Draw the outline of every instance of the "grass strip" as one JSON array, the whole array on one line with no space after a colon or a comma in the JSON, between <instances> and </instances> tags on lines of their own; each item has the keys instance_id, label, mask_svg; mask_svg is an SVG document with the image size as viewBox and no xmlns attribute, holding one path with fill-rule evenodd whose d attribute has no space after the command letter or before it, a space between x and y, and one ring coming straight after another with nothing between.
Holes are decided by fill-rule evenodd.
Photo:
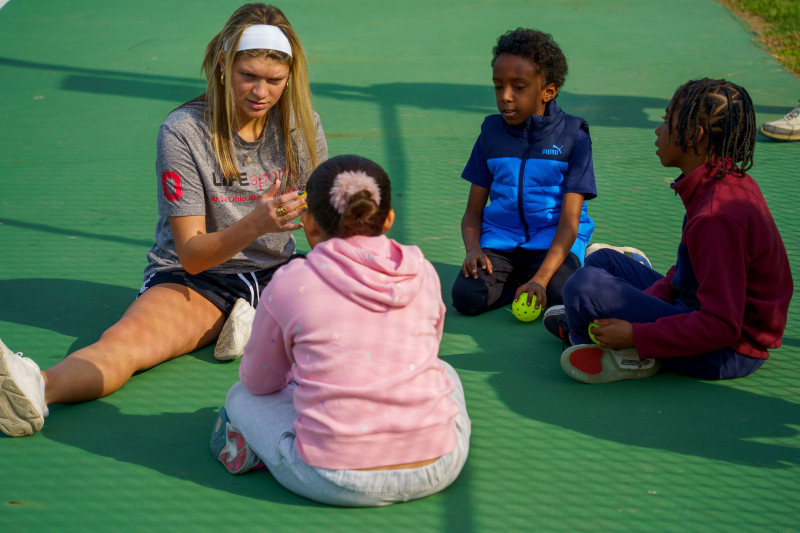
<instances>
[{"instance_id":1,"label":"grass strip","mask_svg":"<svg viewBox=\"0 0 800 533\"><path fill-rule=\"evenodd\" d=\"M746 21L775 58L788 70L800 78L800 1L796 0L718 0L723 4Z\"/></svg>"}]
</instances>

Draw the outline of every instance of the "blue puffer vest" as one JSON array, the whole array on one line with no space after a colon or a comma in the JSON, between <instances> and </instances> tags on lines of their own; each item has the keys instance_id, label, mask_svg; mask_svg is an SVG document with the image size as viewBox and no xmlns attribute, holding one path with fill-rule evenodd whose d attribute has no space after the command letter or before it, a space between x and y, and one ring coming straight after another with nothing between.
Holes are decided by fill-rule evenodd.
<instances>
[{"instance_id":1,"label":"blue puffer vest","mask_svg":"<svg viewBox=\"0 0 800 533\"><path fill-rule=\"evenodd\" d=\"M500 115L487 116L481 127L484 155L493 177L490 193L490 204L484 208L481 240L481 247L508 251L518 248L533 250L545 250L549 248L555 235L561 210L564 177L578 131L582 128L588 135L588 125L584 119L563 113L554 100L549 102L545 116L533 116L519 126L508 125ZM581 212L578 235L571 251L583 262L585 249L591 238L594 227L584 200Z\"/></svg>"}]
</instances>

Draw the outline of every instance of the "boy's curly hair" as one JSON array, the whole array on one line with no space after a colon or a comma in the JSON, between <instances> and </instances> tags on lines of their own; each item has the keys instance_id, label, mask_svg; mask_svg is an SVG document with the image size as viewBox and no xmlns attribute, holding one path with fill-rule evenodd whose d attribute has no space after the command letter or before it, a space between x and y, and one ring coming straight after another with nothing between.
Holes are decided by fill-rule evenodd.
<instances>
[{"instance_id":1,"label":"boy's curly hair","mask_svg":"<svg viewBox=\"0 0 800 533\"><path fill-rule=\"evenodd\" d=\"M524 57L532 61L537 68L544 85L554 84L559 89L563 84L568 73L567 61L562 51L551 35L537 30L521 28L509 31L498 38L497 44L493 49L493 56L491 64L493 67L499 55L510 54Z\"/></svg>"},{"instance_id":2,"label":"boy's curly hair","mask_svg":"<svg viewBox=\"0 0 800 533\"><path fill-rule=\"evenodd\" d=\"M686 152L690 146L697 152L697 127L702 126L705 132L709 150L715 155L715 163L724 167L730 162L734 165L734 174L743 174L752 167L756 127L754 108L751 98L744 88L723 79L714 79L705 78L698 80L691 80L680 87L674 95L665 120L672 136L672 115L677 112L676 130L678 144Z\"/></svg>"}]
</instances>

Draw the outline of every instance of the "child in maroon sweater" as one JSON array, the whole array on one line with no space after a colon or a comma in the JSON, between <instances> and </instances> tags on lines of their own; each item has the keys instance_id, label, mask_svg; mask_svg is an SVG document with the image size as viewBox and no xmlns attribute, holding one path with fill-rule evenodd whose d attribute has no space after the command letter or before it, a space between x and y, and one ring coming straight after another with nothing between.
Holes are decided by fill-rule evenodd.
<instances>
[{"instance_id":1,"label":"child in maroon sweater","mask_svg":"<svg viewBox=\"0 0 800 533\"><path fill-rule=\"evenodd\" d=\"M727 379L745 376L759 368L768 356L768 349L780 347L794 285L784 244L758 185L746 172L751 167L755 142L755 118L751 99L743 88L726 81L706 79L688 82L677 90L667 108L664 122L655 130L657 153L663 166L679 168L682 173L671 186L687 208L676 264L663 276L614 250L600 250L587 257L586 267L576 272L563 287L565 317L573 346L563 352L560 363L567 374L580 381L595 383L651 376L663 368L704 379Z\"/></svg>"}]
</instances>

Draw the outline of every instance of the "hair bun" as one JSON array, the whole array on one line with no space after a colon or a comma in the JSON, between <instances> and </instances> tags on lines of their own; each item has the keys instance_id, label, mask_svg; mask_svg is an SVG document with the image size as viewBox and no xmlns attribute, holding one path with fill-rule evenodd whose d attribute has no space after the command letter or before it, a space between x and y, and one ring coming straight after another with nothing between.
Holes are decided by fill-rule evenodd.
<instances>
[{"instance_id":1,"label":"hair bun","mask_svg":"<svg viewBox=\"0 0 800 533\"><path fill-rule=\"evenodd\" d=\"M336 176L330 190L330 203L340 215L344 214L347 208L350 198L356 193L365 190L376 205L380 206L380 190L375 179L362 170L357 171L343 171Z\"/></svg>"}]
</instances>

